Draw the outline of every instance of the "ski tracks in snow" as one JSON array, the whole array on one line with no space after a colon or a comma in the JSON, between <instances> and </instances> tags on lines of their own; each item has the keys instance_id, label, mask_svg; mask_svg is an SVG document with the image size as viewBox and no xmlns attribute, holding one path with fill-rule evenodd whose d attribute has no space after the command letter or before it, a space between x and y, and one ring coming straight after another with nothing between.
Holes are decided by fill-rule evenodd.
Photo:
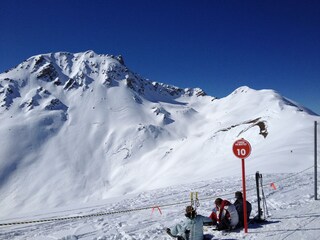
<instances>
[{"instance_id":1,"label":"ski tracks in snow","mask_svg":"<svg viewBox=\"0 0 320 240\"><path fill-rule=\"evenodd\" d=\"M242 188L237 185L239 178L231 177L223 181L218 179L149 191L112 201L108 199L108 203L89 207L84 207L59 213L69 216L86 215L94 213L105 213L146 207L150 207L149 209L118 213L108 215L69 220L23 225L4 226L0 227L0 239L7 240L23 240L27 239L40 240L79 240L145 240L149 239L168 240L172 239L164 232L165 227L170 227L184 219L184 211L190 196L190 191L199 191L200 206L197 213L207 216L210 214L215 197L221 196L233 202L234 191ZM268 218L268 224L250 224L247 235L241 230L228 233L213 231L208 233L213 235L213 240L220 239L246 239L250 240L263 239L285 240L292 239L317 239L320 235L320 201L314 201L312 193L314 187L310 183L311 174L306 173L287 179L291 182L278 183L276 190L266 186L264 190L269 210L272 216ZM252 217L255 213L257 208L256 195L255 191L248 191L247 196L253 206ZM37 216L42 218L57 215L57 209L50 212L26 216L25 219L36 219ZM264 181L268 183L280 179L280 175L267 175ZM254 185L254 178L248 178L247 185ZM151 206L161 206L161 212L156 207L152 210ZM208 193L212 194L212 199Z\"/></svg>"}]
</instances>

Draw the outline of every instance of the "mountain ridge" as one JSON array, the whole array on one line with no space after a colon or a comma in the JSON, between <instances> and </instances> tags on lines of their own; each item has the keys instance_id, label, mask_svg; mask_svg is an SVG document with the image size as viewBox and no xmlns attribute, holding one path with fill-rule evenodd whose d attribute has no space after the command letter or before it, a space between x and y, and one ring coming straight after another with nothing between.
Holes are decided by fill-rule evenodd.
<instances>
[{"instance_id":1,"label":"mountain ridge","mask_svg":"<svg viewBox=\"0 0 320 240\"><path fill-rule=\"evenodd\" d=\"M320 117L301 106L289 100L272 90L253 90L246 86L238 88L229 95L220 99L206 95L202 89L181 88L145 79L128 69L124 62L123 57L117 56L97 54L92 51L74 54L62 52L39 55L30 58L9 71L0 74L0 132L1 136L0 163L0 201L5 207L2 214L9 214L15 211L27 211L31 208L60 206L74 202L87 202L145 190L210 178L213 170L215 178L238 174L238 166L231 153L230 147L235 139L243 137L249 140L253 147L252 159L248 159L248 173L259 170L270 171L276 164L279 171L284 171L289 164L291 171L307 166L305 159L313 159L305 154L312 149L309 124ZM298 137L300 142L287 141Z\"/></svg>"}]
</instances>

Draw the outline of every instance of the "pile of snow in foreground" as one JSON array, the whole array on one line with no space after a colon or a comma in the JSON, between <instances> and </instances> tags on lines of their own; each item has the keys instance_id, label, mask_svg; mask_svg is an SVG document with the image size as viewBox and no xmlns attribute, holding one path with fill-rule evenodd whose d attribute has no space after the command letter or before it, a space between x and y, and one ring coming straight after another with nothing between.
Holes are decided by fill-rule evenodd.
<instances>
[{"instance_id":1,"label":"pile of snow in foreground","mask_svg":"<svg viewBox=\"0 0 320 240\"><path fill-rule=\"evenodd\" d=\"M0 227L0 239L32 239L37 240L50 239L73 240L80 239L84 240L91 239L101 240L106 239L110 240L115 239L123 240L140 239L172 239L164 233L163 229L181 221L184 217L184 209L187 204L178 204L161 208L162 215L157 209L151 209L73 220L68 220L45 223L41 223L26 225L5 226ZM313 173L301 173L299 174L276 174L264 175L264 190L270 215L268 219L268 224L260 225L249 225L248 234L241 231L237 231L229 233L217 232L211 232L209 228L204 230L213 234L213 239L317 239L320 235L320 201L314 201ZM0 223L28 220L45 219L64 216L87 215L85 214L101 213L159 205L164 205L179 202L188 201L190 191L198 191L201 205L198 209L198 214L209 215L216 197L221 197L233 201L233 193L241 187L241 178L230 177L223 179L217 179L144 192L124 198L111 200L91 206L71 207L67 209L56 209L45 212L32 213L26 216L0 220ZM253 206L253 213L251 217L256 213L257 206L254 176L250 175L247 179L247 197ZM275 183L276 190L270 187L271 182Z\"/></svg>"}]
</instances>

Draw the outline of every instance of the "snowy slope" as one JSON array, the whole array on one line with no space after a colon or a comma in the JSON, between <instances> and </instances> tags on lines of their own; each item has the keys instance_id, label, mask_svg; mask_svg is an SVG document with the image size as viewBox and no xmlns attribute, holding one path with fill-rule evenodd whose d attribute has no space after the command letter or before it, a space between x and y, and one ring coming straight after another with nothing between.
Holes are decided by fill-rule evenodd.
<instances>
[{"instance_id":1,"label":"snowy slope","mask_svg":"<svg viewBox=\"0 0 320 240\"><path fill-rule=\"evenodd\" d=\"M3 216L66 205L90 202L163 187L208 179L215 177L239 176L239 160L235 159L231 151L232 142L243 137L250 141L253 151L246 163L248 175L258 170L265 172L294 172L311 166L313 162L313 121L320 120L318 116L271 90L254 90L247 87L240 87L228 96L220 99L208 96L200 89L185 89L149 81L130 71L125 65L122 56L99 55L91 51L81 53L57 53L45 54L32 57L7 72L0 74L0 145L0 203L2 207L0 216Z\"/></svg>"},{"instance_id":2,"label":"snowy slope","mask_svg":"<svg viewBox=\"0 0 320 240\"><path fill-rule=\"evenodd\" d=\"M0 227L0 238L6 240L14 239L19 240L25 239L42 240L54 239L69 240L142 240L152 239L167 240L172 239L165 233L164 229L178 223L184 219L184 210L189 201L190 191L198 191L200 202L198 213L206 216L210 214L215 197L222 197L233 202L234 192L240 189L241 179L237 177L226 177L223 182L219 179L214 179L150 191L146 191L135 195L102 201L94 205L71 206L44 212L35 212L26 216L4 219L0 220L0 224L4 223L31 220L48 219L52 218L82 216L92 214L102 214L102 216L94 216L81 219L66 220ZM211 227L204 228L206 234L210 234L213 239L274 239L296 239L315 240L320 238L320 201L314 201L312 180L314 174L305 172L297 174L263 174L264 188L269 215L265 224L250 224L246 235L242 229L227 233L212 231ZM257 212L257 205L254 176L250 175L247 179L247 198L253 204L252 218ZM146 209L128 212L123 211L146 207ZM271 182L275 183L276 190L268 186ZM153 212L151 206L160 206L161 214L156 207ZM109 214L106 213L121 211L121 213Z\"/></svg>"}]
</instances>

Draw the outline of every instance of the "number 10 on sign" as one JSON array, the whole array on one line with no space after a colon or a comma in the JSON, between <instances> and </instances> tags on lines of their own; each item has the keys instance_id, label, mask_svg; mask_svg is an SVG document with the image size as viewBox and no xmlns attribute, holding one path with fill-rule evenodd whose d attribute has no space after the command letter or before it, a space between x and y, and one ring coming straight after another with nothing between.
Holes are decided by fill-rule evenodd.
<instances>
[{"instance_id":1,"label":"number 10 on sign","mask_svg":"<svg viewBox=\"0 0 320 240\"><path fill-rule=\"evenodd\" d=\"M245 156L247 151L245 150L247 149L236 149L238 157L239 156Z\"/></svg>"}]
</instances>

